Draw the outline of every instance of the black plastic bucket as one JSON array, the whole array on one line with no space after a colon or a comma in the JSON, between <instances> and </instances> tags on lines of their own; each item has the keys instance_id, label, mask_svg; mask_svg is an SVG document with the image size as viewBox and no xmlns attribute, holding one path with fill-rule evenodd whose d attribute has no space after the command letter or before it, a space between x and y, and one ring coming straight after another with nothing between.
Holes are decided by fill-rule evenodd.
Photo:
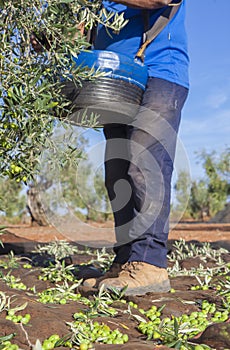
<instances>
[{"instance_id":1,"label":"black plastic bucket","mask_svg":"<svg viewBox=\"0 0 230 350\"><path fill-rule=\"evenodd\" d=\"M122 80L104 77L96 79L95 81L84 81L82 87L79 91L79 93L74 102L80 107L90 106L96 103L111 102L124 102L136 104L140 104L142 100L143 90L136 85Z\"/></svg>"},{"instance_id":2,"label":"black plastic bucket","mask_svg":"<svg viewBox=\"0 0 230 350\"><path fill-rule=\"evenodd\" d=\"M98 120L99 125L103 125L109 123L130 123L136 114L141 103L148 75L146 67L141 63L136 61L132 58L109 51L104 51L97 50L93 51L83 51L75 60L76 64L83 67L89 67L104 73L105 75L89 81L84 81L73 102L73 110L72 121L79 124L82 116L89 115L93 112L99 115Z\"/></svg>"}]
</instances>

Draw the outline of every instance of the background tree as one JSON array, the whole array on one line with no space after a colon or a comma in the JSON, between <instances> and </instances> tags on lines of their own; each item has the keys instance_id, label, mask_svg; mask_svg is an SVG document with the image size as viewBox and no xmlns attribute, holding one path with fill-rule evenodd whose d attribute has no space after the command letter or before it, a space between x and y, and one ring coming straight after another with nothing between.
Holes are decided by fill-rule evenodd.
<instances>
[{"instance_id":1,"label":"background tree","mask_svg":"<svg viewBox=\"0 0 230 350\"><path fill-rule=\"evenodd\" d=\"M206 218L212 217L218 212L224 208L230 194L230 149L227 147L222 153L218 154L214 151L210 153L204 151L199 154L199 159L202 163L205 174L203 179L192 181L189 199L186 211L192 218L202 220ZM175 186L177 203L176 208L178 210L183 210L189 189L189 179L187 174L182 172L178 177L178 180Z\"/></svg>"},{"instance_id":2,"label":"background tree","mask_svg":"<svg viewBox=\"0 0 230 350\"><path fill-rule=\"evenodd\" d=\"M198 180L200 181L193 181L192 183L189 201L188 204L188 211L193 219L204 221L204 219L210 216L210 199L209 195L207 182L202 180Z\"/></svg>"},{"instance_id":3,"label":"background tree","mask_svg":"<svg viewBox=\"0 0 230 350\"><path fill-rule=\"evenodd\" d=\"M0 221L11 220L12 220L12 218L20 219L22 216L25 210L26 204L26 197L25 192L23 193L22 191L23 189L23 185L21 183L17 183L16 181L5 178L0 178L0 207L5 209L4 210L0 210L0 213L2 217L1 219L0 217Z\"/></svg>"},{"instance_id":4,"label":"background tree","mask_svg":"<svg viewBox=\"0 0 230 350\"><path fill-rule=\"evenodd\" d=\"M109 201L106 189L104 183L104 175L102 169L100 169L95 173L92 165L89 161L85 160L79 169L78 167L74 168L72 166L65 170L61 176L61 186L63 190L63 196L68 204L78 216L80 211L80 217L85 217L86 220L102 221L106 221L110 216L111 210Z\"/></svg>"},{"instance_id":5,"label":"background tree","mask_svg":"<svg viewBox=\"0 0 230 350\"><path fill-rule=\"evenodd\" d=\"M80 205L81 201L76 191L76 174L79 161L82 159L84 150L88 142L80 133L78 128L69 124L64 125L60 124L55 130L50 138L53 148L43 150L39 159L40 163L40 171L33 181L28 182L27 201L27 206L31 216L32 224L36 224L44 226L49 224L49 220L50 214L58 211L62 201L65 201L73 208ZM60 191L60 197L56 199L56 193Z\"/></svg>"},{"instance_id":6,"label":"background tree","mask_svg":"<svg viewBox=\"0 0 230 350\"><path fill-rule=\"evenodd\" d=\"M203 166L205 170L207 181L207 188L209 200L209 211L211 216L215 215L219 211L223 208L225 204L230 193L230 148L228 148L223 152L218 155L215 151L210 153L203 151L200 156Z\"/></svg>"},{"instance_id":7,"label":"background tree","mask_svg":"<svg viewBox=\"0 0 230 350\"><path fill-rule=\"evenodd\" d=\"M77 201L76 205L78 204L80 208L84 209L86 213L86 220L100 220L103 199L102 198L97 191L97 186L95 186L95 180L99 184L98 178L98 174L92 173L92 166L89 162L85 162L83 166L81 166L80 171L77 171L76 178L76 185L75 183L77 195L76 197Z\"/></svg>"},{"instance_id":8,"label":"background tree","mask_svg":"<svg viewBox=\"0 0 230 350\"><path fill-rule=\"evenodd\" d=\"M190 214L188 208L188 201L190 197L191 185L191 180L189 175L190 174L185 171L180 171L182 172L179 172L177 180L174 186L175 194L175 201L174 201L171 213L172 219L176 214L181 213L181 214L183 218L190 217Z\"/></svg>"},{"instance_id":9,"label":"background tree","mask_svg":"<svg viewBox=\"0 0 230 350\"><path fill-rule=\"evenodd\" d=\"M37 179L35 187L33 181L29 187L27 204L30 210L32 220L40 225L47 225L49 222L49 218L59 212L61 216L66 214L66 208L84 220L103 220L107 219L109 210L107 194L104 183L104 178L102 169L96 172L87 157L88 140L84 137L84 133L79 132L79 128L68 126L64 128L59 128L52 137L55 145L55 151L49 150L43 153L43 157L41 160L41 170ZM72 156L78 150L77 160L73 161Z\"/></svg>"},{"instance_id":10,"label":"background tree","mask_svg":"<svg viewBox=\"0 0 230 350\"><path fill-rule=\"evenodd\" d=\"M101 209L100 207L101 214L100 214L103 220L106 221L113 218L112 210L110 202L107 191L105 186L104 179L104 175L102 169L100 168L98 172L96 174L94 183L95 185L95 189L97 194L101 200Z\"/></svg>"}]
</instances>

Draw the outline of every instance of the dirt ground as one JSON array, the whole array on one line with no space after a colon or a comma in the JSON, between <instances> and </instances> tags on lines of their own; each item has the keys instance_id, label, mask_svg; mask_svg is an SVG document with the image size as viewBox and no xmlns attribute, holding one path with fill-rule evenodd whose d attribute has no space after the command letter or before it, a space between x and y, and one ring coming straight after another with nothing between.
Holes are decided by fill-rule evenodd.
<instances>
[{"instance_id":1,"label":"dirt ground","mask_svg":"<svg viewBox=\"0 0 230 350\"><path fill-rule=\"evenodd\" d=\"M20 225L6 225L5 233L4 236L0 237L5 247L1 252L1 254L9 252L12 248L17 253L22 253L30 251L37 243L35 242L45 243L57 240L62 240L75 243L76 244L93 248L111 247L115 241L114 231L112 222L100 223L90 222L80 231L69 231L65 234L64 230L59 230L55 227L49 226L44 227L40 226ZM187 242L195 241L202 242L212 242L213 246L227 248L230 252L230 224L205 223L195 222L186 222L182 223L179 223L170 230L168 245L170 249L175 240L183 239Z\"/></svg>"},{"instance_id":2,"label":"dirt ground","mask_svg":"<svg viewBox=\"0 0 230 350\"><path fill-rule=\"evenodd\" d=\"M6 231L10 233L9 237L4 236L3 241L6 240L9 242L21 241L22 242L24 238L27 240L41 242L48 242L57 239L77 242L80 244L92 245L90 244L95 241L100 242L107 244L114 242L114 234L113 223L109 221L105 223L99 223L89 222L81 232L73 232L72 237L61 228L60 230L51 226L44 227L40 226L20 225L6 225ZM184 222L182 223L178 223L174 228L173 224L169 236L169 240L177 240L181 238L187 241L192 240L197 240L203 242L211 242L226 241L226 244L230 239L230 223L225 224L192 222ZM91 231L93 227L95 230ZM94 235L96 232L96 238Z\"/></svg>"},{"instance_id":3,"label":"dirt ground","mask_svg":"<svg viewBox=\"0 0 230 350\"><path fill-rule=\"evenodd\" d=\"M52 334L66 335L69 331L66 322L73 321L73 313L78 312L84 308L81 302L71 301L64 305L56 304L41 304L32 293L10 288L0 279L0 290L13 297L15 306L27 302L26 312L30 312L31 318L29 324L24 326L5 319L5 311L0 313L0 337L12 333L16 333L14 341L22 350L32 349L38 338L41 342ZM80 234L76 233L77 240L69 239L65 234L58 232L54 227L33 227L26 225L10 225L5 228L5 232L0 238L4 245L0 250L0 260L5 258L12 249L16 255L22 256L30 253L39 242L43 244L55 240L68 240L81 246L85 244L91 246L93 242L98 242L99 247L103 245L111 246L114 241L114 236L112 223L102 224L89 224L98 230L98 237L92 236L86 232ZM181 277L171 278L171 286L176 292L172 294L149 293L144 296L126 297L127 302L132 301L137 304L139 308L146 310L153 304L159 307L165 304L166 306L163 310L163 317L179 316L185 313L189 314L194 311L198 311L198 305L194 302L205 300L219 304L221 300L213 289L205 290L191 290L190 287L197 284L195 277ZM204 242L210 242L213 248L224 248L229 252L223 255L225 263L230 263L230 224L182 223L178 223L169 234L169 249L171 249L175 240L183 239L187 242L193 242L197 244ZM118 329L129 336L129 342L123 345L95 344L95 350L106 349L111 350L115 349L140 350L169 349L153 341L147 341L145 336L137 330L137 320L129 314L124 312L124 306L117 305L118 315L114 318L99 317L98 320L108 324L111 329ZM212 325L203 333L194 339L194 342L206 344L217 350L230 349L230 324L227 320L224 324L227 337L221 336L220 324ZM35 288L37 293L51 286L50 282L37 279L42 266L26 270L21 265L12 271L13 275L21 278L22 282L26 284L27 288ZM188 270L200 262L193 259L188 259L181 262ZM84 296L93 297L93 292L90 288L80 287L78 291ZM82 255L72 257L75 265L86 261L89 257ZM215 265L210 260L210 266ZM8 271L3 270L4 274Z\"/></svg>"}]
</instances>

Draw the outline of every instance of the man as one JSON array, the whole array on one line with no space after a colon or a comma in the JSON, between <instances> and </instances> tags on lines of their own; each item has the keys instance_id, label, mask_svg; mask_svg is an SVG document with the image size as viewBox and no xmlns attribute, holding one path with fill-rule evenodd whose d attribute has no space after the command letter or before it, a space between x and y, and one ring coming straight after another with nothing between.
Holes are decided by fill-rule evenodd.
<instances>
[{"instance_id":1,"label":"man","mask_svg":"<svg viewBox=\"0 0 230 350\"><path fill-rule=\"evenodd\" d=\"M167 265L167 244L169 224L171 180L177 135L183 106L188 95L188 70L189 60L187 52L187 41L184 23L185 17L185 4L187 0L119 0L114 2L104 0L103 5L107 10L124 14L129 23L118 33L114 33L103 26L99 26L94 45L95 49L112 51L126 55L134 59L142 43L142 37L146 24L144 18L147 12L150 28L167 6L180 6L175 16L154 41L149 44L145 52L145 63L148 68L149 76L141 107L132 125L110 123L104 126L104 133L106 140L105 167L105 182L114 215L116 238L117 242L114 248L115 258L110 268L102 277L85 279L84 285L98 288L103 284L107 288L115 287L119 289L127 287L126 294L140 295L150 292L166 292L170 290L170 284L166 269ZM36 37L32 36L31 43L36 51L41 50L41 46L37 41Z\"/></svg>"},{"instance_id":2,"label":"man","mask_svg":"<svg viewBox=\"0 0 230 350\"><path fill-rule=\"evenodd\" d=\"M184 23L185 15L185 0L181 2L169 0L120 0L116 1L103 1L103 6L107 9L118 13L123 12L128 24L118 33L109 32L105 27L99 26L94 49L114 51L134 58L142 41L142 36L145 26L143 18L143 10L149 10L149 23L151 27L167 5L181 5L175 16L157 37L147 48L145 54L145 63L148 67L149 76L140 111L136 117L133 125L115 124L111 123L104 126L104 134L106 138L105 171L105 182L114 215L116 236L117 242L114 248L115 258L110 268L102 277L86 279L83 284L98 288L103 284L107 288L115 287L119 289L127 287L126 294L140 295L150 292L166 292L170 290L170 284L166 269L167 265L167 243L169 227L170 197L170 187L176 143L176 138L180 121L182 109L188 94L188 66L187 41ZM114 158L114 148L117 154Z\"/></svg>"}]
</instances>

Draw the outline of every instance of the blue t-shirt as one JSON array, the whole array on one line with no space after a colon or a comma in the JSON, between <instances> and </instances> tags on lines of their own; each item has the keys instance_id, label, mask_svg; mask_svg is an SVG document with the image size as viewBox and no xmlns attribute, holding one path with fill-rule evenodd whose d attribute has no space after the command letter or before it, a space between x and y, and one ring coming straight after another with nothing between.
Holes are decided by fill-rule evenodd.
<instances>
[{"instance_id":1,"label":"blue t-shirt","mask_svg":"<svg viewBox=\"0 0 230 350\"><path fill-rule=\"evenodd\" d=\"M147 48L145 52L145 63L148 67L149 77L161 78L189 88L188 70L189 60L187 49L187 37L185 27L185 0L184 0L175 16L167 25L163 30ZM111 30L106 29L103 25L99 26L97 37L95 43L95 49L102 50L107 50L121 53L134 58L142 42L142 37L144 29L144 23L141 9L133 9L121 4L110 1L103 1L103 5L107 10L120 13L123 12L125 19L128 19L128 23L119 33L115 33ZM164 9L150 11L150 26L154 25L153 24Z\"/></svg>"}]
</instances>

